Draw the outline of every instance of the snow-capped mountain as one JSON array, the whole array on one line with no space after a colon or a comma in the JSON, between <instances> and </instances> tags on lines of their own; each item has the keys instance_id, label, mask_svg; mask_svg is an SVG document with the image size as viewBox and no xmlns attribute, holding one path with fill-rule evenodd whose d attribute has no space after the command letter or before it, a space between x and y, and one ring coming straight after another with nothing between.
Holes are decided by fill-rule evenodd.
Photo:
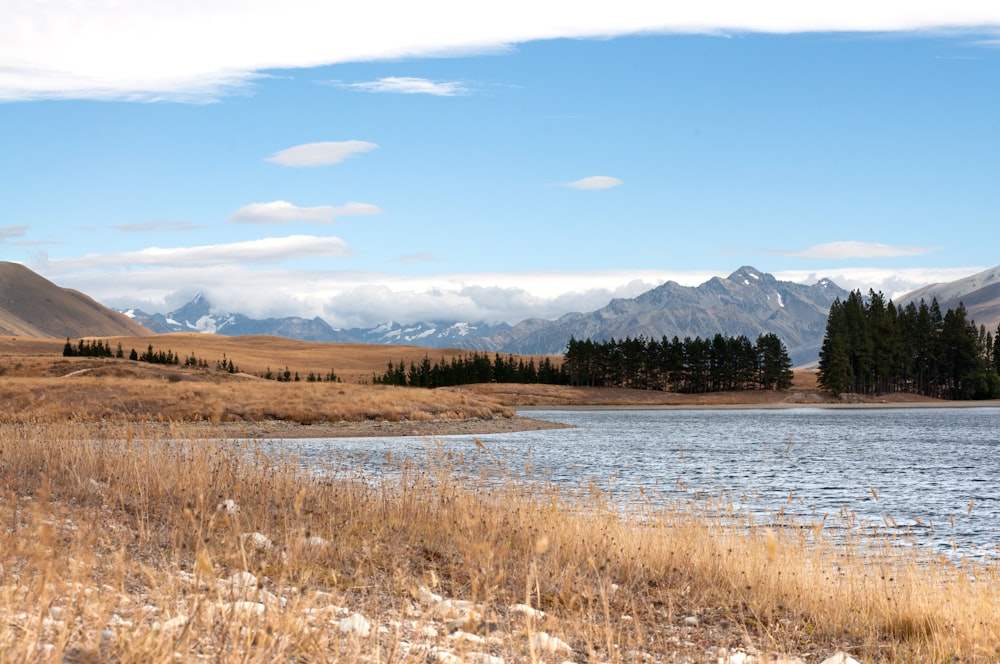
<instances>
[{"instance_id":1,"label":"snow-capped mountain","mask_svg":"<svg viewBox=\"0 0 1000 664\"><path fill-rule=\"evenodd\" d=\"M216 311L206 297L200 294L181 307L166 314L149 314L136 309L121 312L147 328L159 334L175 332L199 332L230 336L267 335L288 337L307 341L413 345L432 347L464 347L461 341L496 334L510 328L507 324L491 325L487 324L449 321L425 321L406 324L390 321L371 328L335 329L319 317L308 319L297 317L254 319L241 314Z\"/></svg>"},{"instance_id":2,"label":"snow-capped mountain","mask_svg":"<svg viewBox=\"0 0 1000 664\"><path fill-rule=\"evenodd\" d=\"M965 306L968 316L978 325L984 325L990 332L995 332L1000 322L1000 265L952 282L932 284L902 296L894 304L904 305L911 302L918 304L922 300L928 303L936 299L942 311L956 308L960 303Z\"/></svg>"},{"instance_id":3,"label":"snow-capped mountain","mask_svg":"<svg viewBox=\"0 0 1000 664\"><path fill-rule=\"evenodd\" d=\"M492 352L534 354L562 354L570 337L599 340L643 336L647 338L679 337L745 336L754 342L759 334L775 333L782 340L794 364L803 365L817 360L831 303L838 298L845 299L849 292L824 279L810 286L780 280L746 265L725 278L716 277L694 288L669 282L630 299L615 299L602 309L588 313L569 313L556 320L530 319L513 326L451 321L387 322L371 328L335 329L318 317L311 320L296 317L253 319L238 313L220 313L201 295L169 314L147 314L138 311L126 312L140 324L157 332L202 332L236 336L256 334L282 336L312 341L418 345L433 348L447 347Z\"/></svg>"},{"instance_id":4,"label":"snow-capped mountain","mask_svg":"<svg viewBox=\"0 0 1000 664\"><path fill-rule=\"evenodd\" d=\"M265 335L287 337L310 341L349 341L320 318L307 319L296 317L254 319L238 313L221 313L213 310L212 304L201 294L180 308L165 314L148 314L139 310L122 311L141 325L159 334L175 332L192 332L209 333L230 336Z\"/></svg>"},{"instance_id":5,"label":"snow-capped mountain","mask_svg":"<svg viewBox=\"0 0 1000 664\"><path fill-rule=\"evenodd\" d=\"M849 293L826 278L811 286L782 281L746 265L725 278L716 277L696 287L682 286L674 282L667 282L634 298L612 300L606 307L590 313L572 313L554 321L528 320L488 339L488 350L532 354L561 353L569 338L602 340L642 336L648 338L679 337L745 336L753 342L761 334L774 333L783 341L794 364L803 365L817 361L831 304L838 298L844 299Z\"/></svg>"}]
</instances>

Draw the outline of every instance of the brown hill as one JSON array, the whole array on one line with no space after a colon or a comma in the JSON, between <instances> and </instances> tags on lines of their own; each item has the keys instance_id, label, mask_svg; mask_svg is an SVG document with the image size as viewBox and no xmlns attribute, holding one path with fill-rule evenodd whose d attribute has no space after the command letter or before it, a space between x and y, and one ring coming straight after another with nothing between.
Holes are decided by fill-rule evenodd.
<instances>
[{"instance_id":1,"label":"brown hill","mask_svg":"<svg viewBox=\"0 0 1000 664\"><path fill-rule=\"evenodd\" d=\"M0 261L0 334L41 338L74 338L96 336L148 336L154 334L127 317L104 306L78 291L59 287L21 264Z\"/></svg>"}]
</instances>

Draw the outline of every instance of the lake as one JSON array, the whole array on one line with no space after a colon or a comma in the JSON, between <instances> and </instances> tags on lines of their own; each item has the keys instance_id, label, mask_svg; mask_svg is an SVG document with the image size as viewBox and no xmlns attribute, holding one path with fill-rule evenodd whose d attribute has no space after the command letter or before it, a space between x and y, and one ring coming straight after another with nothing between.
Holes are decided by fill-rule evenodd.
<instances>
[{"instance_id":1,"label":"lake","mask_svg":"<svg viewBox=\"0 0 1000 664\"><path fill-rule=\"evenodd\" d=\"M903 536L907 540L948 554L1000 559L1000 492L995 485L1000 472L1000 408L806 409L742 410L616 410L530 411L522 415L569 424L576 428L477 436L493 454L504 457L514 473L522 474L529 465L535 477L577 488L592 482L614 492L624 510L641 486L647 499L666 502L716 498L752 513L757 522L768 523L779 510L812 524L827 516L827 528L844 524L845 516L855 525ZM375 477L397 466L386 458L421 460L431 443L423 438L308 439L291 443L307 458L338 458L340 466ZM436 445L471 459L480 456L473 436L436 437Z\"/></svg>"}]
</instances>

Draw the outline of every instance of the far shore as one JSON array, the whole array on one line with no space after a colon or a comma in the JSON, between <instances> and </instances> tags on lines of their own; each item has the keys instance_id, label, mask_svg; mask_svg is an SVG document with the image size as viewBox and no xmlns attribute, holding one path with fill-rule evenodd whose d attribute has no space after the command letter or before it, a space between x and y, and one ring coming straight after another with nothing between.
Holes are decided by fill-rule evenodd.
<instances>
[{"instance_id":1,"label":"far shore","mask_svg":"<svg viewBox=\"0 0 1000 664\"><path fill-rule=\"evenodd\" d=\"M316 422L306 423L278 420L265 420L252 422L182 423L189 436L192 426L202 430L205 438L272 440L319 438L428 437L462 435L470 436L568 428L573 426L531 417L529 413L553 411L742 410L822 409L826 410L926 408L1000 408L1000 400L971 401L922 400L918 401L873 401L844 403L648 404L574 404L517 406L516 410L530 416L458 419L443 419L423 421L402 421L369 420L357 422ZM157 431L168 434L173 424L149 422L135 425L136 433ZM101 425L91 425L96 435Z\"/></svg>"}]
</instances>

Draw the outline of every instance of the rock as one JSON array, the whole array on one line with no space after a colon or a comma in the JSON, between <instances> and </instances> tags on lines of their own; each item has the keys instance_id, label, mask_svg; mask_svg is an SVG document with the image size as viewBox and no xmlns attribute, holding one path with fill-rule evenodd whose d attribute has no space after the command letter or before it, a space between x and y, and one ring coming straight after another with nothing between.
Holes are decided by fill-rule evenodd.
<instances>
[{"instance_id":1,"label":"rock","mask_svg":"<svg viewBox=\"0 0 1000 664\"><path fill-rule=\"evenodd\" d=\"M240 511L240 507L233 499L226 499L217 505L216 510L219 512L227 514L238 514Z\"/></svg>"},{"instance_id":2,"label":"rock","mask_svg":"<svg viewBox=\"0 0 1000 664\"><path fill-rule=\"evenodd\" d=\"M557 637L551 636L545 632L536 632L532 638L532 642L535 648L540 651L555 654L572 652L570 645Z\"/></svg>"},{"instance_id":3,"label":"rock","mask_svg":"<svg viewBox=\"0 0 1000 664\"><path fill-rule=\"evenodd\" d=\"M259 532L254 532L252 533L245 533L241 534L241 539L245 545L250 546L258 551L271 551L274 547L272 540L265 535Z\"/></svg>"},{"instance_id":4,"label":"rock","mask_svg":"<svg viewBox=\"0 0 1000 664\"><path fill-rule=\"evenodd\" d=\"M861 664L860 662L844 652L838 652L821 662L821 664Z\"/></svg>"},{"instance_id":5,"label":"rock","mask_svg":"<svg viewBox=\"0 0 1000 664\"><path fill-rule=\"evenodd\" d=\"M366 617L358 613L354 613L338 622L338 631L343 634L351 634L363 638L367 638L371 632L371 623Z\"/></svg>"},{"instance_id":6,"label":"rock","mask_svg":"<svg viewBox=\"0 0 1000 664\"><path fill-rule=\"evenodd\" d=\"M426 586L420 586L417 591L417 598L420 603L425 606L434 606L443 601L443 597L432 592Z\"/></svg>"},{"instance_id":7,"label":"rock","mask_svg":"<svg viewBox=\"0 0 1000 664\"><path fill-rule=\"evenodd\" d=\"M241 619L243 620L262 617L266 611L266 607L263 603L257 602L244 601L222 602L216 605L228 619Z\"/></svg>"},{"instance_id":8,"label":"rock","mask_svg":"<svg viewBox=\"0 0 1000 664\"><path fill-rule=\"evenodd\" d=\"M220 591L243 597L252 592L257 590L259 582L256 576L246 571L238 571L225 579L221 579L217 582L217 586Z\"/></svg>"},{"instance_id":9,"label":"rock","mask_svg":"<svg viewBox=\"0 0 1000 664\"><path fill-rule=\"evenodd\" d=\"M466 654L464 659L467 664L505 664L505 659L485 653L474 652Z\"/></svg>"},{"instance_id":10,"label":"rock","mask_svg":"<svg viewBox=\"0 0 1000 664\"><path fill-rule=\"evenodd\" d=\"M541 619L545 617L545 612L534 608L526 604L515 604L508 608L511 613L518 613L527 617L538 619Z\"/></svg>"},{"instance_id":11,"label":"rock","mask_svg":"<svg viewBox=\"0 0 1000 664\"><path fill-rule=\"evenodd\" d=\"M466 643L478 645L482 645L486 643L486 639L481 636L462 631L456 631L448 636L449 639L457 643L465 644Z\"/></svg>"},{"instance_id":12,"label":"rock","mask_svg":"<svg viewBox=\"0 0 1000 664\"><path fill-rule=\"evenodd\" d=\"M302 542L303 546L307 547L316 548L322 548L327 546L330 544L329 540L319 536L312 536L303 539Z\"/></svg>"}]
</instances>

